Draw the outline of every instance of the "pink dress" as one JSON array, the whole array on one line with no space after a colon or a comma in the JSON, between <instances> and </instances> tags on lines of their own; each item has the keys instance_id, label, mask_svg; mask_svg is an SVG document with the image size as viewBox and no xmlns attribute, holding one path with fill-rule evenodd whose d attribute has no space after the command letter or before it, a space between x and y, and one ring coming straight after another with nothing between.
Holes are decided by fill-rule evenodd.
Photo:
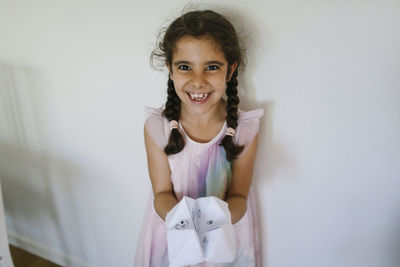
<instances>
[{"instance_id":1,"label":"pink dress","mask_svg":"<svg viewBox=\"0 0 400 267\"><path fill-rule=\"evenodd\" d=\"M231 164L226 158L225 150L219 144L223 137L226 127L226 121L219 133L210 141L206 143L198 143L187 136L181 124L179 124L179 128L185 139L185 148L179 153L168 157L171 174L171 179L178 201L184 196L195 198L206 196L215 196L223 199L227 190L229 189L232 175ZM152 191L148 199L135 259L135 267L169 267L165 223L154 210ZM234 226L237 249L237 254L234 262L225 264L218 264L205 262L191 266L226 267L244 267L261 266L260 257L260 249L258 229L258 221L255 197L251 185L247 203L247 210L244 216ZM235 139L238 144L247 146L251 143L258 131L260 118L264 115L262 108L252 111L244 112L239 109L239 116ZM146 117L145 127L157 145L164 149L167 143L170 131L168 120L162 116L162 108L146 108Z\"/></svg>"}]
</instances>

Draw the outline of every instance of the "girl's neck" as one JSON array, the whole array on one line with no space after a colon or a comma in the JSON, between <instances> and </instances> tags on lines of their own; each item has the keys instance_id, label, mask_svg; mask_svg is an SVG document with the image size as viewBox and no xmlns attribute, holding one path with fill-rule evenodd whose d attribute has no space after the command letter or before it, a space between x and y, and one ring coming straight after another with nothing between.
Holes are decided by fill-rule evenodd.
<instances>
[{"instance_id":1,"label":"girl's neck","mask_svg":"<svg viewBox=\"0 0 400 267\"><path fill-rule=\"evenodd\" d=\"M202 114L198 114L194 113L187 109L182 105L181 110L180 120L181 122L185 122L187 124L195 124L195 125L207 127L209 125L216 123L225 121L226 117L226 101L223 99L221 99L220 104L214 108Z\"/></svg>"}]
</instances>

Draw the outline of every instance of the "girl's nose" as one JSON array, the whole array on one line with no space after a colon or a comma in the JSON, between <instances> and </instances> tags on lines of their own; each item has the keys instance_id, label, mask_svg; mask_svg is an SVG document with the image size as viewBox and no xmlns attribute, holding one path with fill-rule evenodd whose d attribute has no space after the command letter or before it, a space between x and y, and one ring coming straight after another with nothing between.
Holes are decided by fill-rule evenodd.
<instances>
[{"instance_id":1,"label":"girl's nose","mask_svg":"<svg viewBox=\"0 0 400 267\"><path fill-rule=\"evenodd\" d=\"M195 72L194 74L193 72L192 78L191 80L193 85L196 87L200 87L204 85L205 85L206 81L205 83L205 76L203 72Z\"/></svg>"}]
</instances>

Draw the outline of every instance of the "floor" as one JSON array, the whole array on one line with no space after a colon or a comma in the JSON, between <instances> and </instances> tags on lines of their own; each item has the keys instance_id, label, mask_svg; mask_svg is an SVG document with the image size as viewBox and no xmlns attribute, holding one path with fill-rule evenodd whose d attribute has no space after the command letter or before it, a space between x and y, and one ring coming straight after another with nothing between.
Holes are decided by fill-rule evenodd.
<instances>
[{"instance_id":1,"label":"floor","mask_svg":"<svg viewBox=\"0 0 400 267\"><path fill-rule=\"evenodd\" d=\"M14 246L10 245L10 250L13 261L15 267L60 267L60 265L55 264L46 260Z\"/></svg>"}]
</instances>

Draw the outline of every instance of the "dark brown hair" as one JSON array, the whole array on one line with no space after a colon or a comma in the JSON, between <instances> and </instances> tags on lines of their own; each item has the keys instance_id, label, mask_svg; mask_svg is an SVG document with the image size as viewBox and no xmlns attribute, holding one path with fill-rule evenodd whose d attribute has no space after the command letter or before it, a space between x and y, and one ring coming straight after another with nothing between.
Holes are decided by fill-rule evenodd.
<instances>
[{"instance_id":1,"label":"dark brown hair","mask_svg":"<svg viewBox=\"0 0 400 267\"><path fill-rule=\"evenodd\" d=\"M242 51L239 43L239 39L234 28L230 22L220 14L210 10L192 11L186 13L174 20L166 30L162 39L158 45L159 51L156 50L152 52L151 61L156 57L164 58L164 64L171 66L173 53L176 44L179 39L185 36L192 36L197 38L204 37L208 37L212 38L224 54L228 64L228 72L231 66L236 62L239 66L243 60ZM226 93L227 97L227 103L226 107L227 115L226 119L227 123L227 127L236 128L238 124L238 106L239 102L237 86L238 67L236 69L227 83ZM174 120L178 121L180 117L181 105L181 101L175 91L174 85L173 81L169 77L167 91L168 95L163 114L169 121ZM167 155L179 153L184 147L185 143L182 135L176 128L171 131L168 143L164 150ZM224 147L228 161L234 160L242 151L245 146L240 146L234 142L234 138L227 134L219 144ZM231 74L227 73L227 78Z\"/></svg>"}]
</instances>

